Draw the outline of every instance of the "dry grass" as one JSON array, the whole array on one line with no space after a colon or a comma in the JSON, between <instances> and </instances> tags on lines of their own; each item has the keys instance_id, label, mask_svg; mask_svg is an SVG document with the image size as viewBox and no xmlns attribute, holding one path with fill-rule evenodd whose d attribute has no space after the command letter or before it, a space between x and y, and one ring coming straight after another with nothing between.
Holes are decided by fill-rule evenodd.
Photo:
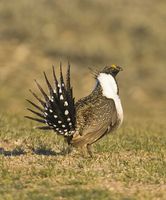
<instances>
[{"instance_id":1,"label":"dry grass","mask_svg":"<svg viewBox=\"0 0 166 200\"><path fill-rule=\"evenodd\" d=\"M33 124L27 122L20 118L11 116L5 117L1 116L1 122L0 145L1 149L0 162L0 171L1 185L0 193L1 199L67 199L164 199L166 195L166 156L166 137L164 133L165 129L164 123L160 122L157 127L147 121L140 126L140 122L134 121L127 122L116 134L108 136L94 146L95 157L91 158L77 150L66 156L58 153L63 149L64 144L62 139L58 137L52 132L46 132L37 131L32 128Z\"/></svg>"}]
</instances>

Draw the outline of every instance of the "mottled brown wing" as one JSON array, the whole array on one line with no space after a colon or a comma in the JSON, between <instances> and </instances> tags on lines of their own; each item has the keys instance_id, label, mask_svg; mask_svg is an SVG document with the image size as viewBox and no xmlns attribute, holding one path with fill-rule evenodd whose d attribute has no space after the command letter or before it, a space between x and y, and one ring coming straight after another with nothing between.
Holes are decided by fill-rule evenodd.
<instances>
[{"instance_id":1,"label":"mottled brown wing","mask_svg":"<svg viewBox=\"0 0 166 200\"><path fill-rule=\"evenodd\" d=\"M117 114L115 104L113 100L111 99L104 99L104 96L103 99L99 99L96 101L99 101L94 103L96 104L90 104L90 105L85 102L84 103L84 104L80 106L79 104L78 109L76 109L77 117L77 123L78 121L77 127L78 127L77 131L73 136L72 142L74 146L82 146L84 145L93 143L107 133L107 130L114 126L117 120Z\"/></svg>"}]
</instances>

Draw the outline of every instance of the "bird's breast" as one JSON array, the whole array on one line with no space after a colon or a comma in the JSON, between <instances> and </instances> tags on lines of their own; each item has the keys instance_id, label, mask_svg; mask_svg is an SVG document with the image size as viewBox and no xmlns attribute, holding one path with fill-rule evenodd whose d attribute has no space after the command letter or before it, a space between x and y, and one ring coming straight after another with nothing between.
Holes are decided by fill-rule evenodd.
<instances>
[{"instance_id":1,"label":"bird's breast","mask_svg":"<svg viewBox=\"0 0 166 200\"><path fill-rule=\"evenodd\" d=\"M112 75L103 73L100 73L99 77L98 75L98 79L100 83L102 88L102 92L103 96L104 96L108 99L112 99L114 101L117 113L118 122L119 126L120 126L123 120L123 111L121 102L120 98L118 94L118 87L116 82Z\"/></svg>"},{"instance_id":2,"label":"bird's breast","mask_svg":"<svg viewBox=\"0 0 166 200\"><path fill-rule=\"evenodd\" d=\"M120 126L122 124L123 120L123 110L122 106L121 101L118 95L117 96L114 100L116 108L118 121L119 121L119 125L117 126Z\"/></svg>"}]
</instances>

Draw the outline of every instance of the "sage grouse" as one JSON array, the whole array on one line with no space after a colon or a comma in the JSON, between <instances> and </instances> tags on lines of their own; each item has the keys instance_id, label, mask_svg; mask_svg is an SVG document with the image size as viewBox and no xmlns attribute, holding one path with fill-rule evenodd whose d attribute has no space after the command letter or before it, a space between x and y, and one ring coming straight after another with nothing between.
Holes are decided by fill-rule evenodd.
<instances>
[{"instance_id":1,"label":"sage grouse","mask_svg":"<svg viewBox=\"0 0 166 200\"><path fill-rule=\"evenodd\" d=\"M54 87L52 87L44 71L44 75L45 79L49 92L48 96L36 80L35 81L38 87L44 98L44 100L40 99L35 93L30 90L32 94L39 102L41 106L36 105L33 101L27 100L30 104L36 108L39 112L28 108L29 111L38 116L38 118L27 116L25 117L38 122L46 124L46 126L36 127L44 130L53 130L59 135L63 136L66 140L69 146L78 147L86 147L90 155L92 155L91 149L91 145L97 141L101 138L106 134L118 128L121 124L123 120L123 112L119 95L119 90L117 82L115 77L122 68L116 65L112 65L103 69L99 72L95 72L96 85L94 89L90 95L79 100L75 103L75 100L73 96L73 91L70 82L70 66L68 63L68 67L66 77L66 81L64 81L61 64L60 67L60 81L58 82L55 72L54 66L53 69Z\"/></svg>"}]
</instances>

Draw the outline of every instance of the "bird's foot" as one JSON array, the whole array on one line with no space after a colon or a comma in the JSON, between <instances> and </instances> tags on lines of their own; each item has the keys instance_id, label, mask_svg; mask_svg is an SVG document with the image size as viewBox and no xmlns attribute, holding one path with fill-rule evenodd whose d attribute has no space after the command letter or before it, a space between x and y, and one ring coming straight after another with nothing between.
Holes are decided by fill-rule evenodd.
<instances>
[{"instance_id":1,"label":"bird's foot","mask_svg":"<svg viewBox=\"0 0 166 200\"><path fill-rule=\"evenodd\" d=\"M61 152L62 155L67 155L71 153L73 149L74 148L70 145L69 145L65 148L63 148L63 150Z\"/></svg>"},{"instance_id":2,"label":"bird's foot","mask_svg":"<svg viewBox=\"0 0 166 200\"><path fill-rule=\"evenodd\" d=\"M92 148L91 144L87 144L86 148L87 146L87 151L90 157L92 158L93 157Z\"/></svg>"}]
</instances>

